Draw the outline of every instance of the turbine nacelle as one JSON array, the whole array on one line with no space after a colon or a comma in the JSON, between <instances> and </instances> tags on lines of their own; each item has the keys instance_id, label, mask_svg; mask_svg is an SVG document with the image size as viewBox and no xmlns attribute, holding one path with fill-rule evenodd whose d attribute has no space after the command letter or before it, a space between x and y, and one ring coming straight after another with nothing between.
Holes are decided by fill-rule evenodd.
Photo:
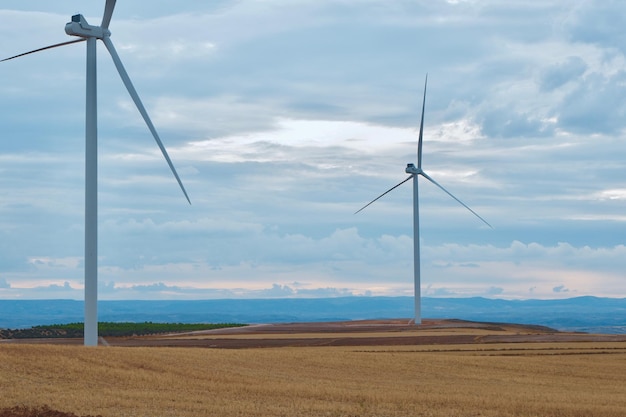
<instances>
[{"instance_id":1,"label":"turbine nacelle","mask_svg":"<svg viewBox=\"0 0 626 417\"><path fill-rule=\"evenodd\" d=\"M106 36L110 36L111 32L107 29L104 29L100 26L93 26L88 24L85 18L81 14L77 14L72 16L72 21L67 23L65 27L65 31L68 35L81 37L84 38L93 38L102 39Z\"/></svg>"},{"instance_id":2,"label":"turbine nacelle","mask_svg":"<svg viewBox=\"0 0 626 417\"><path fill-rule=\"evenodd\" d=\"M422 173L422 171L421 169L416 167L413 163L408 163L406 168L405 171L407 173L413 175L417 175Z\"/></svg>"}]
</instances>

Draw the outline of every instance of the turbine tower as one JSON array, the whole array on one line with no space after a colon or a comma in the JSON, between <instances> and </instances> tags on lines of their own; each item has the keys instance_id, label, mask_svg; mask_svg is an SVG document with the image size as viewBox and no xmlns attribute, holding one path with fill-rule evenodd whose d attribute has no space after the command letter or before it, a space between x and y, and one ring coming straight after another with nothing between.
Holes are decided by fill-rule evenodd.
<instances>
[{"instance_id":1,"label":"turbine tower","mask_svg":"<svg viewBox=\"0 0 626 417\"><path fill-rule=\"evenodd\" d=\"M460 200L448 191L422 170L422 149L424 118L426 91L428 76L426 75L424 90L417 154L417 167L412 163L407 164L405 171L410 176L380 195L355 212L355 215L382 197L411 179L413 180L413 230L414 236L413 240L414 246L414 303L415 313L414 322L416 325L421 324L421 287L420 264L420 246L419 223L419 196L418 177L421 176L435 185L467 209L488 226L492 228L490 224Z\"/></svg>"},{"instance_id":2,"label":"turbine tower","mask_svg":"<svg viewBox=\"0 0 626 417\"><path fill-rule=\"evenodd\" d=\"M97 164L98 160L97 145L97 86L96 41L101 40L109 52L120 76L130 95L153 136L189 204L192 204L177 172L123 65L110 39L111 33L108 29L115 6L116 0L107 0L101 25L95 26L89 25L83 16L79 14L72 16L71 21L65 25L65 32L69 35L79 37L77 39L44 47L1 60L0 62L9 60L37 52L79 42L86 42L86 112L85 135L86 144L85 149L85 256L84 260L85 276L85 301L84 345L89 346L98 345L97 288L98 283L97 274L98 239L97 234Z\"/></svg>"}]
</instances>

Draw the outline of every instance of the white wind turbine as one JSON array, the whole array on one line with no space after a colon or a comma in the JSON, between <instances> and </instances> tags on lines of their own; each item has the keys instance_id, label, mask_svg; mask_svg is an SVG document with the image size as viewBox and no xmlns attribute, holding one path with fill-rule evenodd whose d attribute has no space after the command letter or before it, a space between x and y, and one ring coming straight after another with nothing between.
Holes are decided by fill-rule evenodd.
<instances>
[{"instance_id":1,"label":"white wind turbine","mask_svg":"<svg viewBox=\"0 0 626 417\"><path fill-rule=\"evenodd\" d=\"M83 16L79 14L72 16L71 22L66 24L65 31L68 35L80 37L74 40L44 47L1 60L0 62L9 60L33 53L74 43L85 41L87 46L86 73L86 122L85 137L86 141L85 156L85 257L84 261L85 275L85 308L84 345L94 346L98 344L97 291L97 168L97 92L96 42L99 38L103 42L110 54L122 80L160 149L187 200L191 204L190 200L169 156L154 127L110 39L111 33L108 29L115 6L116 0L107 0L101 25L97 26L89 25Z\"/></svg>"},{"instance_id":2,"label":"white wind turbine","mask_svg":"<svg viewBox=\"0 0 626 417\"><path fill-rule=\"evenodd\" d=\"M355 215L382 197L406 182L413 179L413 216L414 236L413 240L414 244L414 303L415 313L414 324L421 324L421 300L420 257L419 216L419 205L418 178L420 175L438 187L472 213L488 226L492 228L490 224L470 208L433 179L422 170L422 146L424 119L425 100L426 96L427 76L426 77L424 91L422 110L417 153L417 167L412 163L407 164L405 172L411 174L406 179L391 188L358 210Z\"/></svg>"}]
</instances>

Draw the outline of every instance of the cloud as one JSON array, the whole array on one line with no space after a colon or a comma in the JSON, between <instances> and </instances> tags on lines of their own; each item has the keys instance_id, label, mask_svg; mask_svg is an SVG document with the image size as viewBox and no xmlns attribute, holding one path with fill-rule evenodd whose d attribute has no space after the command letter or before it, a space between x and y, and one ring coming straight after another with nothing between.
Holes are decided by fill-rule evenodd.
<instances>
[{"instance_id":1,"label":"cloud","mask_svg":"<svg viewBox=\"0 0 626 417\"><path fill-rule=\"evenodd\" d=\"M626 22L623 13L623 4L618 0L609 0L599 3L588 1L584 1L577 4L568 16L565 27L572 40L580 42L592 43L605 48L616 48L620 49L622 53L626 52L625 48L626 44L626 38L620 29Z\"/></svg>"},{"instance_id":2,"label":"cloud","mask_svg":"<svg viewBox=\"0 0 626 417\"><path fill-rule=\"evenodd\" d=\"M563 62L556 63L544 70L542 76L541 74L540 86L543 91L552 91L562 86L571 81L575 81L582 76L587 68L587 65L581 57L569 57Z\"/></svg>"},{"instance_id":3,"label":"cloud","mask_svg":"<svg viewBox=\"0 0 626 417\"><path fill-rule=\"evenodd\" d=\"M45 288L50 291L71 291L75 288L72 288L69 282L65 281L62 285L55 284L51 284L46 287Z\"/></svg>"},{"instance_id":4,"label":"cloud","mask_svg":"<svg viewBox=\"0 0 626 417\"><path fill-rule=\"evenodd\" d=\"M564 285L561 285L554 287L553 290L555 293L562 293L569 292L569 289L565 288L565 286Z\"/></svg>"},{"instance_id":5,"label":"cloud","mask_svg":"<svg viewBox=\"0 0 626 417\"><path fill-rule=\"evenodd\" d=\"M501 295L504 291L504 289L500 287L491 287L487 290L487 294L494 296Z\"/></svg>"},{"instance_id":6,"label":"cloud","mask_svg":"<svg viewBox=\"0 0 626 417\"><path fill-rule=\"evenodd\" d=\"M302 236L276 236L270 242L252 241L248 251L255 246L273 248L276 255L271 258L265 249L253 256L255 262L226 263L222 261L215 264L200 260L185 266L178 263L160 264L158 259L146 259L142 264L127 268L100 267L100 294L107 299L192 298L238 298L308 297L360 295L411 295L413 282L412 241L405 237L396 238L387 235L376 238L365 238L356 229L340 230L320 239L306 239ZM575 247L568 244L549 246L533 243L515 242L507 247L449 244L432 246L422 245L422 283L427 296L480 296L510 298L544 298L564 291L609 296L622 290L624 283L618 270L626 250L623 245L610 248ZM82 292L66 282L35 286L13 285L8 289L16 293L34 293L46 289L74 291L71 298L82 298ZM60 272L66 275L80 274L80 268L66 263L69 267Z\"/></svg>"},{"instance_id":7,"label":"cloud","mask_svg":"<svg viewBox=\"0 0 626 417\"><path fill-rule=\"evenodd\" d=\"M552 290L562 285L575 294L611 295L626 294L622 279L626 218L623 214L625 155L624 56L621 3L548 1L539 3L518 0L506 2L277 2L151 2L150 10L129 2L118 3L111 27L114 41L192 199L189 207L102 47L99 53L99 245L100 279L104 297L183 297L312 296L340 294L406 295L412 293L412 188L407 183L355 216L353 212L405 178L405 164L416 161L424 76L428 73L422 169L496 227L489 230L447 195L423 180L419 183L423 284L436 294L511 298L564 296ZM2 296L82 296L84 224L84 48L74 45L0 64L1 123L7 135L0 146L0 268ZM0 14L0 49L10 55L66 39L62 27L76 8L68 2L7 2ZM81 5L90 22L98 22L102 4Z\"/></svg>"},{"instance_id":8,"label":"cloud","mask_svg":"<svg viewBox=\"0 0 626 417\"><path fill-rule=\"evenodd\" d=\"M490 111L482 120L482 132L491 137L502 137L506 138L511 137L528 136L533 137L546 135L553 132L541 119L537 119L535 115L524 113L513 113L509 109L501 108L503 109ZM544 132L545 128L549 131Z\"/></svg>"},{"instance_id":9,"label":"cloud","mask_svg":"<svg viewBox=\"0 0 626 417\"><path fill-rule=\"evenodd\" d=\"M142 285L132 285L128 286L118 285L112 282L99 284L99 290L105 299L213 299L234 298L257 299L280 298L327 298L353 296L357 295L370 296L371 292L361 292L353 289L328 287L322 288L315 288L309 285L295 283L289 284L272 283L270 287L248 288L216 288L206 287L200 288L191 286L187 287L176 285L168 285L162 282Z\"/></svg>"}]
</instances>

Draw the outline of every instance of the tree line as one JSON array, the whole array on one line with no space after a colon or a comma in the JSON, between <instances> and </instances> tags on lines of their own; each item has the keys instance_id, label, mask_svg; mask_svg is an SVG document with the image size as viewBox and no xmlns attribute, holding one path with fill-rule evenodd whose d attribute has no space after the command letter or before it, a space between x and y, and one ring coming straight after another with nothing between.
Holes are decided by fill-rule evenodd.
<instances>
[{"instance_id":1,"label":"tree line","mask_svg":"<svg viewBox=\"0 0 626 417\"><path fill-rule=\"evenodd\" d=\"M104 337L114 337L135 336L166 333L184 332L246 326L246 324L234 323L165 323L143 322L139 323L133 322L99 322L98 327L98 335ZM74 323L33 326L27 329L0 329L0 339L48 338L78 338L84 336L84 323L80 322Z\"/></svg>"}]
</instances>

